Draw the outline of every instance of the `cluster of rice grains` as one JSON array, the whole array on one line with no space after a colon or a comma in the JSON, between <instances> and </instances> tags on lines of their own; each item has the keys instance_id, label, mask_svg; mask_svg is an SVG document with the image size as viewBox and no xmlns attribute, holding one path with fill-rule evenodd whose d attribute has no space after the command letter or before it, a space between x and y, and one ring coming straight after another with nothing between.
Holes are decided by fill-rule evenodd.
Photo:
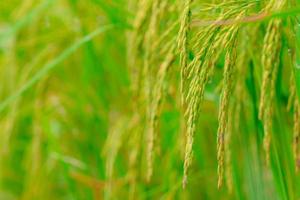
<instances>
[{"instance_id":1,"label":"cluster of rice grains","mask_svg":"<svg viewBox=\"0 0 300 200\"><path fill-rule=\"evenodd\" d=\"M292 66L289 86L290 84L290 91L287 108L289 111L293 109L293 125L294 123L293 132L293 144L292 146L296 172L298 172L300 167L300 150L299 146L300 134L300 116L299 91L299 87L297 88L296 78L300 79L299 78L299 74L295 73L297 72L299 68L298 68L300 57L300 48L299 43L300 45L300 39L296 37L299 35L300 31L299 20L295 20L295 30L290 30L294 32L294 33L289 35L292 35L291 41L292 45L291 44L293 50L289 49L289 55L291 59L290 60L292 61L291 66ZM298 84L299 86L299 81Z\"/></svg>"},{"instance_id":2,"label":"cluster of rice grains","mask_svg":"<svg viewBox=\"0 0 300 200\"><path fill-rule=\"evenodd\" d=\"M261 93L259 113L259 118L263 121L264 127L264 148L266 152L266 160L268 164L270 157L270 146L272 127L272 122L273 104L275 96L275 84L277 76L279 61L279 55L281 43L280 37L281 35L281 19L274 19L269 22L264 40L262 56L263 80L261 89ZM284 5L284 0L278 1L270 1L265 10L265 12L272 12L280 10Z\"/></svg>"},{"instance_id":3,"label":"cluster of rice grains","mask_svg":"<svg viewBox=\"0 0 300 200\"><path fill-rule=\"evenodd\" d=\"M217 140L218 184L219 189L223 185L224 174L226 174L227 186L231 188L230 148L229 147L231 134L239 122L237 115L240 111L240 106L243 99L243 95L247 70L247 64L245 60L249 59L246 50L246 38L250 36L246 29L245 23L249 21L250 15L265 16L271 13L281 11L285 6L285 0L273 0L261 2L255 1L226 1L222 3L199 5L199 3L192 0L173 1L169 0L143 0L135 2L137 12L134 19L133 28L128 35L128 63L132 72L132 91L134 100L132 121L136 122L132 127L131 144L139 144L140 147L132 147L135 156L132 162L136 162L138 153L145 152L145 156L146 168L146 180L150 182L153 172L155 145L158 139L159 119L168 75L170 71L180 72L180 103L185 124L183 129L186 136L185 154L184 158L183 187L187 184L189 171L192 161L194 136L197 130L197 124L199 119L201 103L204 98L205 87L213 76L216 63L221 61L223 65L223 72L219 105ZM260 93L259 118L263 123L264 133L263 147L266 153L266 160L269 160L275 90L275 85L280 60L281 36L282 19L277 18L269 20L263 33L264 39L260 53L262 76L262 81ZM294 146L295 156L298 151L300 109L298 99L294 97L294 129L295 135ZM262 7L259 12L253 10L257 9L258 5ZM146 145L140 145L144 138ZM258 16L256 20L261 20Z\"/></svg>"},{"instance_id":4,"label":"cluster of rice grains","mask_svg":"<svg viewBox=\"0 0 300 200\"><path fill-rule=\"evenodd\" d=\"M128 64L132 72L132 93L134 100L132 121L136 122L131 127L130 143L134 158L130 158L130 162L136 163L139 157L145 158L146 166L145 178L148 183L150 181L153 173L153 168L155 145L158 132L158 123L162 105L162 101L165 93L167 78L171 68L175 60L176 42L176 37L179 21L176 17L178 14L178 5L170 0L144 0L135 2L137 13L133 21L133 28L128 35ZM135 185L136 175L131 181L131 186ZM136 147L141 141L145 141L146 145L140 145ZM137 167L137 164L129 164L133 167ZM142 165L145 160L141 159ZM141 155L144 151L146 155Z\"/></svg>"},{"instance_id":5,"label":"cluster of rice grains","mask_svg":"<svg viewBox=\"0 0 300 200\"><path fill-rule=\"evenodd\" d=\"M290 95L288 101L288 107L287 105L288 110L294 109L293 121L294 125L293 130L293 153L295 162L295 168L297 172L299 171L300 163L299 164L300 158L299 150L300 124L300 111L299 100L297 96L296 85L295 81L295 77L293 73L291 74L290 83Z\"/></svg>"},{"instance_id":6,"label":"cluster of rice grains","mask_svg":"<svg viewBox=\"0 0 300 200\"><path fill-rule=\"evenodd\" d=\"M218 187L221 187L223 181L224 167L225 136L228 126L228 117L230 98L233 86L234 78L235 65L237 57L236 53L238 32L240 25L238 22L245 16L246 12L254 4L240 2L239 4L232 2L228 3L224 3L209 7L205 9L213 11L217 9L221 10L215 22L207 26L198 28L194 27L196 32L190 39L194 45L191 49L195 55L193 59L187 64L185 62L181 62L182 74L184 85L186 85L182 91L184 96L183 101L183 105L186 106L185 112L185 116L187 124L186 132L187 136L185 156L183 184L184 188L187 183L188 170L191 164L192 158L192 152L193 140L196 129L197 120L199 119L201 102L204 96L205 87L213 74L215 64L222 52L225 52L225 56L222 91L219 112L219 124L217 140L217 149L218 171ZM229 20L233 20L235 23L223 25ZM182 61L185 56L186 52L182 52L181 55ZM178 37L187 37L189 34L182 34ZM184 41L190 38L182 38L178 41ZM180 25L187 26L185 21L184 22ZM188 30L188 28L181 28L181 30ZM187 49L188 47L180 48L183 50ZM190 15L188 11L183 13ZM187 41L184 45L188 45Z\"/></svg>"}]
</instances>

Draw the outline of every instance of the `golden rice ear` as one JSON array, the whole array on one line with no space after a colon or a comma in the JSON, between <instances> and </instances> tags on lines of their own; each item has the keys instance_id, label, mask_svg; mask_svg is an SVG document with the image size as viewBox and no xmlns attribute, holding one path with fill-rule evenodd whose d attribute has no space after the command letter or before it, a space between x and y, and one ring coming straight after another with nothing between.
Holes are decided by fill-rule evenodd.
<instances>
[{"instance_id":1,"label":"golden rice ear","mask_svg":"<svg viewBox=\"0 0 300 200\"><path fill-rule=\"evenodd\" d=\"M184 160L183 187L187 186L188 172L192 162L194 135L196 131L196 125L200 115L200 106L204 96L205 87L214 72L214 66L221 52L226 51L223 79L223 85L219 111L219 123L217 141L218 179L218 187L220 188L223 183L226 146L225 138L227 137L230 99L230 95L233 91L233 79L232 75L234 70L236 57L236 47L237 33L241 24L237 23L226 24L226 20L239 22L246 14L247 9L255 4L252 4L241 7L230 4L222 3L218 6L229 7L223 10L216 20L216 23L209 24L194 35L191 30L192 16L191 10L192 0L183 1L183 8L179 20L173 24L164 34L160 35L158 25L160 20L162 4L168 5L167 1L162 1L155 0L151 1L141 1L135 23L134 35L138 38L134 47L136 55L136 60L140 60L143 66L142 72L139 72L139 81L138 81L141 98L141 102L145 103L143 108L139 110L142 117L146 113L144 120L146 143L146 178L149 182L153 173L154 148L158 126L158 121L163 93L163 84L169 67L176 56L173 49L169 51L168 45L172 43L172 39L165 43L164 48L160 46L166 37L176 26L179 21L180 27L177 36L178 54L179 52L181 102L184 114L186 130L186 140ZM271 138L272 124L272 104L274 96L274 90L278 67L277 55L280 47L280 20L275 19L270 21L264 41L262 61L264 67L260 101L259 117L263 121L265 133L264 144L267 160L269 160L269 151ZM267 5L264 10L276 10L282 8L285 1L278 1L272 0ZM154 65L159 65L162 70L156 74L150 69ZM190 50L195 54L193 59L190 63L188 58ZM193 41L193 46L189 45L189 41ZM217 23L224 20L225 24ZM162 63L156 61L163 60ZM155 49L160 48L159 52Z\"/></svg>"},{"instance_id":2,"label":"golden rice ear","mask_svg":"<svg viewBox=\"0 0 300 200\"><path fill-rule=\"evenodd\" d=\"M240 134L244 134L240 132L241 123L240 116L242 107L245 101L245 97L246 91L245 92L247 73L248 69L245 66L248 60L248 52L244 50L249 42L248 35L249 33L246 27L245 29L239 31L239 34L237 38L238 42L237 43L236 50L237 52L243 49L237 56L233 78L232 94L232 98L230 101L230 108L229 106L226 134L224 140L225 169L226 185L228 190L231 195L234 189L233 186L233 181L232 154L233 150L232 146L233 142L232 141Z\"/></svg>"},{"instance_id":3,"label":"golden rice ear","mask_svg":"<svg viewBox=\"0 0 300 200\"><path fill-rule=\"evenodd\" d=\"M180 20L180 27L178 35L178 44L180 63L180 75L181 73L180 81L181 103L181 104L183 108L183 113L184 115L185 103L185 96L186 92L185 92L187 72L188 65L189 43L189 38L191 22L192 15L191 10L191 6L192 0L185 0L184 3L184 7ZM185 155L184 168L183 187L185 187L187 183L187 169L190 164L192 159L191 160L192 155L190 153L191 153L192 149L193 138L190 136L188 136L186 142L186 152L191 152ZM191 126L186 129L191 129Z\"/></svg>"},{"instance_id":4,"label":"golden rice ear","mask_svg":"<svg viewBox=\"0 0 300 200\"><path fill-rule=\"evenodd\" d=\"M131 89L136 99L140 101L142 97L143 81L143 67L142 67L144 60L142 55L144 54L144 44L147 39L147 31L145 30L149 23L151 16L152 5L152 1L144 0L135 2L137 11L132 23L133 27L132 31L128 32L128 42L127 46L128 56L128 66L130 70L131 80Z\"/></svg>"},{"instance_id":5,"label":"golden rice ear","mask_svg":"<svg viewBox=\"0 0 300 200\"><path fill-rule=\"evenodd\" d=\"M149 124L150 122L150 128L148 129L147 158L147 181L150 181L153 171L154 148L158 127L158 120L160 113L162 103L162 99L164 95L163 91L164 83L168 72L170 67L172 64L175 58L175 45L173 45L170 49L165 59L162 63L159 69L156 79L156 83L153 90L153 101L151 105L151 114Z\"/></svg>"},{"instance_id":6,"label":"golden rice ear","mask_svg":"<svg viewBox=\"0 0 300 200\"><path fill-rule=\"evenodd\" d=\"M260 103L259 112L259 118L263 121L264 133L264 139L263 143L266 156L266 161L268 165L270 158L270 146L272 130L273 109L275 94L275 86L278 73L279 58L279 54L281 46L281 19L274 19L269 22L266 34L264 38L264 42L262 55L263 77L261 89ZM285 0L275 1L276 2L271 1L265 8L266 11L276 11L282 9L286 3Z\"/></svg>"},{"instance_id":7,"label":"golden rice ear","mask_svg":"<svg viewBox=\"0 0 300 200\"><path fill-rule=\"evenodd\" d=\"M118 154L119 149L121 148L124 143L123 139L126 132L128 132L128 128L127 123L128 125L128 119L125 117L121 116L118 122L110 126L108 137L104 146L104 156L106 157L105 166L105 173L107 181L107 184L105 184L105 195L108 199L112 197L114 180L114 169L116 158ZM115 122L114 120L115 116L114 116L112 120L111 121Z\"/></svg>"},{"instance_id":8,"label":"golden rice ear","mask_svg":"<svg viewBox=\"0 0 300 200\"><path fill-rule=\"evenodd\" d=\"M299 151L300 123L300 111L299 100L297 96L295 78L295 74L292 72L290 76L290 93L288 101L287 110L289 111L293 109L293 141L292 145L294 161L295 163L295 171L298 172L300 167L300 156Z\"/></svg>"},{"instance_id":9,"label":"golden rice ear","mask_svg":"<svg viewBox=\"0 0 300 200\"><path fill-rule=\"evenodd\" d=\"M269 158L270 145L272 128L273 105L275 96L275 83L276 81L279 62L279 54L281 42L280 39L281 32L280 31L281 24L280 20L273 20L269 22L267 32L265 36L264 41L262 56L263 75L263 79L261 91L260 103L259 114L259 118L263 121L264 127L264 134L265 132L264 141L264 147L266 154L266 160L268 164Z\"/></svg>"},{"instance_id":10,"label":"golden rice ear","mask_svg":"<svg viewBox=\"0 0 300 200\"><path fill-rule=\"evenodd\" d=\"M133 98L132 111L130 127L129 131L131 135L128 142L129 154L128 177L130 183L129 195L132 199L136 194L137 180L139 176L138 170L141 163L139 160L144 145L140 144L144 137L143 133L146 125L145 118L150 116L145 114L146 109L151 109L148 106L150 101L148 97L145 93L149 88L147 84L148 76L145 76L145 59L144 54L150 55L151 48L150 43L155 34L155 30L151 34L146 30L150 25L150 21L152 18L151 27L156 25L153 21L152 10L157 4L154 5L153 1L142 0L138 1L130 2L137 7L135 7L136 12L132 23L133 27L127 34L128 41L127 46L128 65L131 77L131 90ZM148 105L144 105L144 101L148 101ZM150 61L148 56L146 62Z\"/></svg>"},{"instance_id":11,"label":"golden rice ear","mask_svg":"<svg viewBox=\"0 0 300 200\"><path fill-rule=\"evenodd\" d=\"M223 84L222 93L219 110L219 124L217 136L217 149L218 171L218 188L222 187L223 182L224 172L224 156L225 150L224 146L225 142L224 141L227 134L228 126L228 115L230 102L230 98L232 91L233 77L237 55L236 54L236 39L234 39L234 40L230 46L229 46L225 56L225 62L223 76ZM233 38L237 37L235 32Z\"/></svg>"},{"instance_id":12,"label":"golden rice ear","mask_svg":"<svg viewBox=\"0 0 300 200\"><path fill-rule=\"evenodd\" d=\"M293 152L295 164L295 168L296 172L298 172L300 167L300 158L299 149L300 125L300 108L298 98L295 98L294 109L294 122L293 133L294 131L293 138Z\"/></svg>"},{"instance_id":13,"label":"golden rice ear","mask_svg":"<svg viewBox=\"0 0 300 200\"><path fill-rule=\"evenodd\" d=\"M235 112L235 110L234 106L231 105L230 107L228 119L228 123L226 133L224 140L224 146L225 164L225 169L226 185L228 189L229 193L232 193L233 189L232 170L231 162L232 160L232 156L230 147L231 143L231 138L233 134L234 130L233 125L233 120Z\"/></svg>"},{"instance_id":14,"label":"golden rice ear","mask_svg":"<svg viewBox=\"0 0 300 200\"><path fill-rule=\"evenodd\" d=\"M183 13L182 13L180 21L180 29L178 35L178 44L180 60L181 77L180 82L181 98L181 102L183 106L184 104L184 98L185 90L184 92L185 85L186 75L188 64L189 44L189 40L191 21L191 4L194 0L185 0L184 5Z\"/></svg>"},{"instance_id":15,"label":"golden rice ear","mask_svg":"<svg viewBox=\"0 0 300 200\"><path fill-rule=\"evenodd\" d=\"M152 114L152 103L154 96L152 92L154 88L154 81L153 83L154 76L151 69L154 64L154 53L153 44L158 34L157 31L158 27L158 22L159 0L152 0L151 3L151 13L148 27L145 36L145 40L144 47L145 51L143 71L144 89L144 98L146 105L145 104L146 110L146 129L145 133L147 145L146 156L147 167L146 178L149 183L152 175L153 168L152 163L153 158L154 132L151 122Z\"/></svg>"},{"instance_id":16,"label":"golden rice ear","mask_svg":"<svg viewBox=\"0 0 300 200\"><path fill-rule=\"evenodd\" d=\"M188 66L186 79L188 79L187 91L185 95L186 107L185 115L187 124L186 137L186 143L184 167L183 183L183 187L185 187L187 182L188 171L192 161L192 151L194 136L196 130L196 126L200 113L200 106L203 99L205 88L206 85L213 74L214 66L220 54L225 46L226 51L230 49L235 48L233 44L237 36L237 32L239 28L239 24L233 24L228 26L224 26L216 24L213 24L200 31L200 35L196 34L200 41L195 44L195 47L200 47L193 60ZM218 139L218 158L219 168L218 166L219 177L223 177L224 153L224 137L223 139ZM226 19L235 15L235 20L238 20L245 15L245 11L237 12L235 10L231 10L220 16L218 20ZM227 120L227 116L221 117L221 123L225 123L224 120ZM226 89L226 96L228 97L227 92L231 91ZM219 183L219 187L222 181L220 178ZM221 135L221 131L219 131L219 138ZM227 108L227 103L223 107ZM224 129L225 125L220 126Z\"/></svg>"},{"instance_id":17,"label":"golden rice ear","mask_svg":"<svg viewBox=\"0 0 300 200\"><path fill-rule=\"evenodd\" d=\"M146 163L147 167L146 172L146 179L148 183L150 181L153 173L153 165L155 144L157 137L159 118L164 91L163 87L170 67L175 59L175 36L170 34L175 30L178 20L170 20L166 11L166 9L172 6L168 0L153 0L151 2L152 6L149 24L146 30L144 48L144 58L143 81L146 118L145 126L146 128L145 132L146 146ZM160 30L162 21L166 21L172 24L170 28L164 31L162 36Z\"/></svg>"},{"instance_id":18,"label":"golden rice ear","mask_svg":"<svg viewBox=\"0 0 300 200\"><path fill-rule=\"evenodd\" d=\"M300 110L299 99L297 96L296 88L295 75L293 72L291 75L290 89L291 88L290 94L289 103L293 101L293 113L294 111L293 118L293 153L295 165L295 170L298 174L300 167L300 155L299 148L300 130Z\"/></svg>"}]
</instances>

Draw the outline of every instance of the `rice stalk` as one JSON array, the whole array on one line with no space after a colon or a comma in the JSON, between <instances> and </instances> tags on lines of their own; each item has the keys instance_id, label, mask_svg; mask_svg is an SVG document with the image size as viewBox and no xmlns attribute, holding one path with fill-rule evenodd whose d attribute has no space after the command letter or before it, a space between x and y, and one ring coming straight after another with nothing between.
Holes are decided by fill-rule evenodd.
<instances>
[{"instance_id":1,"label":"rice stalk","mask_svg":"<svg viewBox=\"0 0 300 200\"><path fill-rule=\"evenodd\" d=\"M279 30L280 26L280 20L275 20L277 21L273 21L269 22L266 34L264 40L262 59L263 71L263 79L261 91L261 95L259 113L259 119L263 119L265 109L264 109L266 105L268 100L269 100L268 95L273 88L270 88L270 87L272 80L272 73L275 67L273 64L274 63L278 62L276 51L279 47L278 48L280 41L280 34Z\"/></svg>"},{"instance_id":2,"label":"rice stalk","mask_svg":"<svg viewBox=\"0 0 300 200\"><path fill-rule=\"evenodd\" d=\"M33 134L31 143L28 149L26 162L27 165L28 177L26 177L27 185L26 183L26 188L23 192L22 197L23 200L38 198L43 195L43 184L41 177L43 173L42 163L43 163L42 145L43 143L43 131L40 125L40 121L41 117L40 116L43 105L43 94L42 89L45 82L44 80L37 85L37 94L42 97L35 100L34 105L35 112L34 115L34 123L32 129Z\"/></svg>"},{"instance_id":3,"label":"rice stalk","mask_svg":"<svg viewBox=\"0 0 300 200\"><path fill-rule=\"evenodd\" d=\"M297 98L295 98L294 109L294 122L293 133L294 131L293 138L293 153L295 162L295 166L296 172L299 172L300 164L299 144L300 130L300 109L299 102Z\"/></svg>"},{"instance_id":4,"label":"rice stalk","mask_svg":"<svg viewBox=\"0 0 300 200\"><path fill-rule=\"evenodd\" d=\"M217 149L218 171L218 188L222 187L223 182L224 170L224 152L225 154L224 145L224 140L226 136L226 133L228 129L228 125L227 123L229 108L230 98L232 90L233 76L236 59L237 55L236 54L236 42L232 42L232 46L230 46L226 53L225 57L225 61L223 79L223 84L222 95L220 103L219 114L219 124L217 138ZM234 34L233 38L237 36Z\"/></svg>"},{"instance_id":5,"label":"rice stalk","mask_svg":"<svg viewBox=\"0 0 300 200\"><path fill-rule=\"evenodd\" d=\"M185 187L187 183L188 168L190 167L192 159L192 150L194 133L196 132L196 128L197 120L199 117L199 108L204 94L204 90L207 83L213 72L214 67L215 63L219 56L221 52L220 47L224 47L227 48L232 45L232 43L238 29L237 26L223 26L213 25L208 27L204 33L208 37L199 37L204 40L203 42L203 46L196 55L193 61L189 64L188 68L189 72L188 71L187 79L189 79L189 88L186 96L187 108L186 112L187 122L186 148L184 166L183 187ZM218 154L219 163L223 163L222 160L222 150L220 150ZM239 18L244 15L244 11L235 17ZM222 145L220 145L220 149L222 149ZM222 166L219 171L221 173ZM220 18L222 19L222 15Z\"/></svg>"},{"instance_id":6,"label":"rice stalk","mask_svg":"<svg viewBox=\"0 0 300 200\"><path fill-rule=\"evenodd\" d=\"M165 18L165 13L168 5L169 5L167 0L163 1L154 0L152 6L152 10L148 30L146 34L145 41L144 79L145 97L146 107L146 133L147 147L146 154L147 170L146 177L147 181L150 181L153 172L154 146L156 138L157 133L158 119L160 111L161 100L163 95L162 87L168 70L175 57L174 53L173 42L172 38L158 50L162 44L161 43L169 34L173 30L176 25L176 21L170 29L161 36L159 36L159 24L166 20ZM160 62L160 57L165 56L164 60ZM160 66L158 69L154 66Z\"/></svg>"},{"instance_id":7,"label":"rice stalk","mask_svg":"<svg viewBox=\"0 0 300 200\"><path fill-rule=\"evenodd\" d=\"M271 137L272 127L272 119L273 113L272 109L275 96L275 85L277 74L279 62L280 40L281 32L280 34L281 20L273 20L269 22L266 34L264 40L263 51L262 55L263 75L263 80L261 90L260 104L259 113L259 117L264 123L264 133L265 131L264 140L264 148L266 155L266 160L268 164L269 158L270 157L269 153Z\"/></svg>"},{"instance_id":8,"label":"rice stalk","mask_svg":"<svg viewBox=\"0 0 300 200\"><path fill-rule=\"evenodd\" d=\"M158 118L159 118L162 101L163 95L163 88L166 77L170 67L175 58L174 49L175 49L174 45L170 48L169 52L160 67L156 78L156 82L153 90L153 94L154 98L151 107L150 126L148 136L148 158L147 156L148 162L148 167L147 180L149 181L152 175L153 171L153 165L154 149L155 137L157 132L158 126Z\"/></svg>"},{"instance_id":9,"label":"rice stalk","mask_svg":"<svg viewBox=\"0 0 300 200\"><path fill-rule=\"evenodd\" d=\"M114 179L113 181L114 175L114 168L116 159L120 148L121 148L123 139L123 135L128 131L126 125L128 122L126 118L124 117L119 117L114 113L111 114L112 121L114 121L114 127L113 125L109 131L107 140L106 138L106 143L104 147L104 152L106 159L106 164L105 169L107 182L105 192L105 199L111 199L112 197ZM115 122L115 118L119 118L116 124Z\"/></svg>"},{"instance_id":10,"label":"rice stalk","mask_svg":"<svg viewBox=\"0 0 300 200\"><path fill-rule=\"evenodd\" d=\"M128 130L131 135L128 142L129 153L128 164L128 178L130 183L129 194L128 198L133 200L136 193L136 184L138 176L139 157L141 156L141 152L142 146L139 141L143 139L142 133L144 128L145 123L144 118L144 114L145 110L150 108L145 107L143 101L148 98L145 96L146 88L144 84L145 82L145 61L149 61L141 57L144 57L145 51L148 51L148 57L149 55L149 37L149 33L147 36L147 26L149 26L152 10L153 5L153 1L141 0L143 1L135 1L131 3L136 5L135 9L136 13L132 22L133 28L128 34L128 38L129 40L127 46L129 60L128 61L128 67L130 71L131 85L131 89L133 101L132 108L132 113ZM152 27L154 25L152 21Z\"/></svg>"},{"instance_id":11,"label":"rice stalk","mask_svg":"<svg viewBox=\"0 0 300 200\"><path fill-rule=\"evenodd\" d=\"M186 76L187 66L188 66L189 42L188 43L189 38L191 21L191 5L193 1L194 0L185 0L184 4L184 8L181 16L179 33L178 34L178 44L180 55L181 81L180 88L182 97L181 100L182 105L184 105L184 98L185 92L184 92Z\"/></svg>"},{"instance_id":12,"label":"rice stalk","mask_svg":"<svg viewBox=\"0 0 300 200\"><path fill-rule=\"evenodd\" d=\"M232 162L232 153L233 149L232 144L233 144L232 140L237 137L239 137L239 128L241 125L240 114L242 105L245 101L245 85L247 73L247 69L245 68L247 56L248 57L246 48L248 44L248 33L246 28L241 31L240 36L237 40L243 37L243 40L239 42L241 44L236 46L237 50L243 49L243 51L239 53L238 57L236 61L236 70L234 71L232 88L232 99L230 102L230 107L228 113L227 131L225 137L224 145L225 153L225 167L226 185L230 193L234 192L233 191L233 185Z\"/></svg>"},{"instance_id":13,"label":"rice stalk","mask_svg":"<svg viewBox=\"0 0 300 200\"><path fill-rule=\"evenodd\" d=\"M129 154L128 157L128 172L127 174L130 185L128 195L128 199L135 199L136 193L137 184L138 172L138 159L141 154L140 152L141 146L142 134L140 134L142 131L142 126L140 126L141 120L139 113L135 113L132 117L130 122L129 123L128 133L130 133L128 141Z\"/></svg>"},{"instance_id":14,"label":"rice stalk","mask_svg":"<svg viewBox=\"0 0 300 200\"><path fill-rule=\"evenodd\" d=\"M291 110L293 107L293 144L292 142L293 155L295 163L295 171L299 173L300 163L299 142L300 132L300 110L299 101L297 97L296 91L296 87L295 78L294 74L292 72L290 79L290 95L288 100L288 104L287 106L288 110Z\"/></svg>"},{"instance_id":15,"label":"rice stalk","mask_svg":"<svg viewBox=\"0 0 300 200\"><path fill-rule=\"evenodd\" d=\"M145 41L146 34L145 27L148 23L151 14L152 4L152 0L146 1L148 0L140 0L142 1L138 1L137 8L137 13L135 16L133 23L133 30L129 37L132 44L129 44L129 49L131 57L129 61L129 67L131 71L131 78L132 82L131 87L133 93L137 96L136 99L140 96L142 80L143 75L143 71L141 69L142 62L140 58L140 54L143 53L143 44Z\"/></svg>"}]
</instances>

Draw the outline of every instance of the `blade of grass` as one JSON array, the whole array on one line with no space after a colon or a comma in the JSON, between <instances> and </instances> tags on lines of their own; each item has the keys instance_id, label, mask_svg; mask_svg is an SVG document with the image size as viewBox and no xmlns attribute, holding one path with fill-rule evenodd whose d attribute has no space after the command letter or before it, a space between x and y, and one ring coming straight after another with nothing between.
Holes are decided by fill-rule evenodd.
<instances>
[{"instance_id":1,"label":"blade of grass","mask_svg":"<svg viewBox=\"0 0 300 200\"><path fill-rule=\"evenodd\" d=\"M48 63L43 66L32 78L21 87L13 94L5 99L0 105L0 112L2 112L6 107L30 88L43 77L52 69L57 66L57 65L63 61L73 53L84 44L91 40L98 35L112 28L114 26L110 25L106 25L104 26L99 28L84 37L72 45L64 51L57 57L52 60Z\"/></svg>"}]
</instances>

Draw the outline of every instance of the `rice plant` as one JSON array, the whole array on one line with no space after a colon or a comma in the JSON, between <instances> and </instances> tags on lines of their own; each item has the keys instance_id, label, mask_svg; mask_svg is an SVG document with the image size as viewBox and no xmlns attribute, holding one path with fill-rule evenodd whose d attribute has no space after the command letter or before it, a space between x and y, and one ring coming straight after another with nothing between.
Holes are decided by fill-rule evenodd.
<instances>
[{"instance_id":1,"label":"rice plant","mask_svg":"<svg viewBox=\"0 0 300 200\"><path fill-rule=\"evenodd\" d=\"M91 199L300 199L300 101L300 2L296 0L176 0L85 0L12 0L0 2L0 200Z\"/></svg>"}]
</instances>

